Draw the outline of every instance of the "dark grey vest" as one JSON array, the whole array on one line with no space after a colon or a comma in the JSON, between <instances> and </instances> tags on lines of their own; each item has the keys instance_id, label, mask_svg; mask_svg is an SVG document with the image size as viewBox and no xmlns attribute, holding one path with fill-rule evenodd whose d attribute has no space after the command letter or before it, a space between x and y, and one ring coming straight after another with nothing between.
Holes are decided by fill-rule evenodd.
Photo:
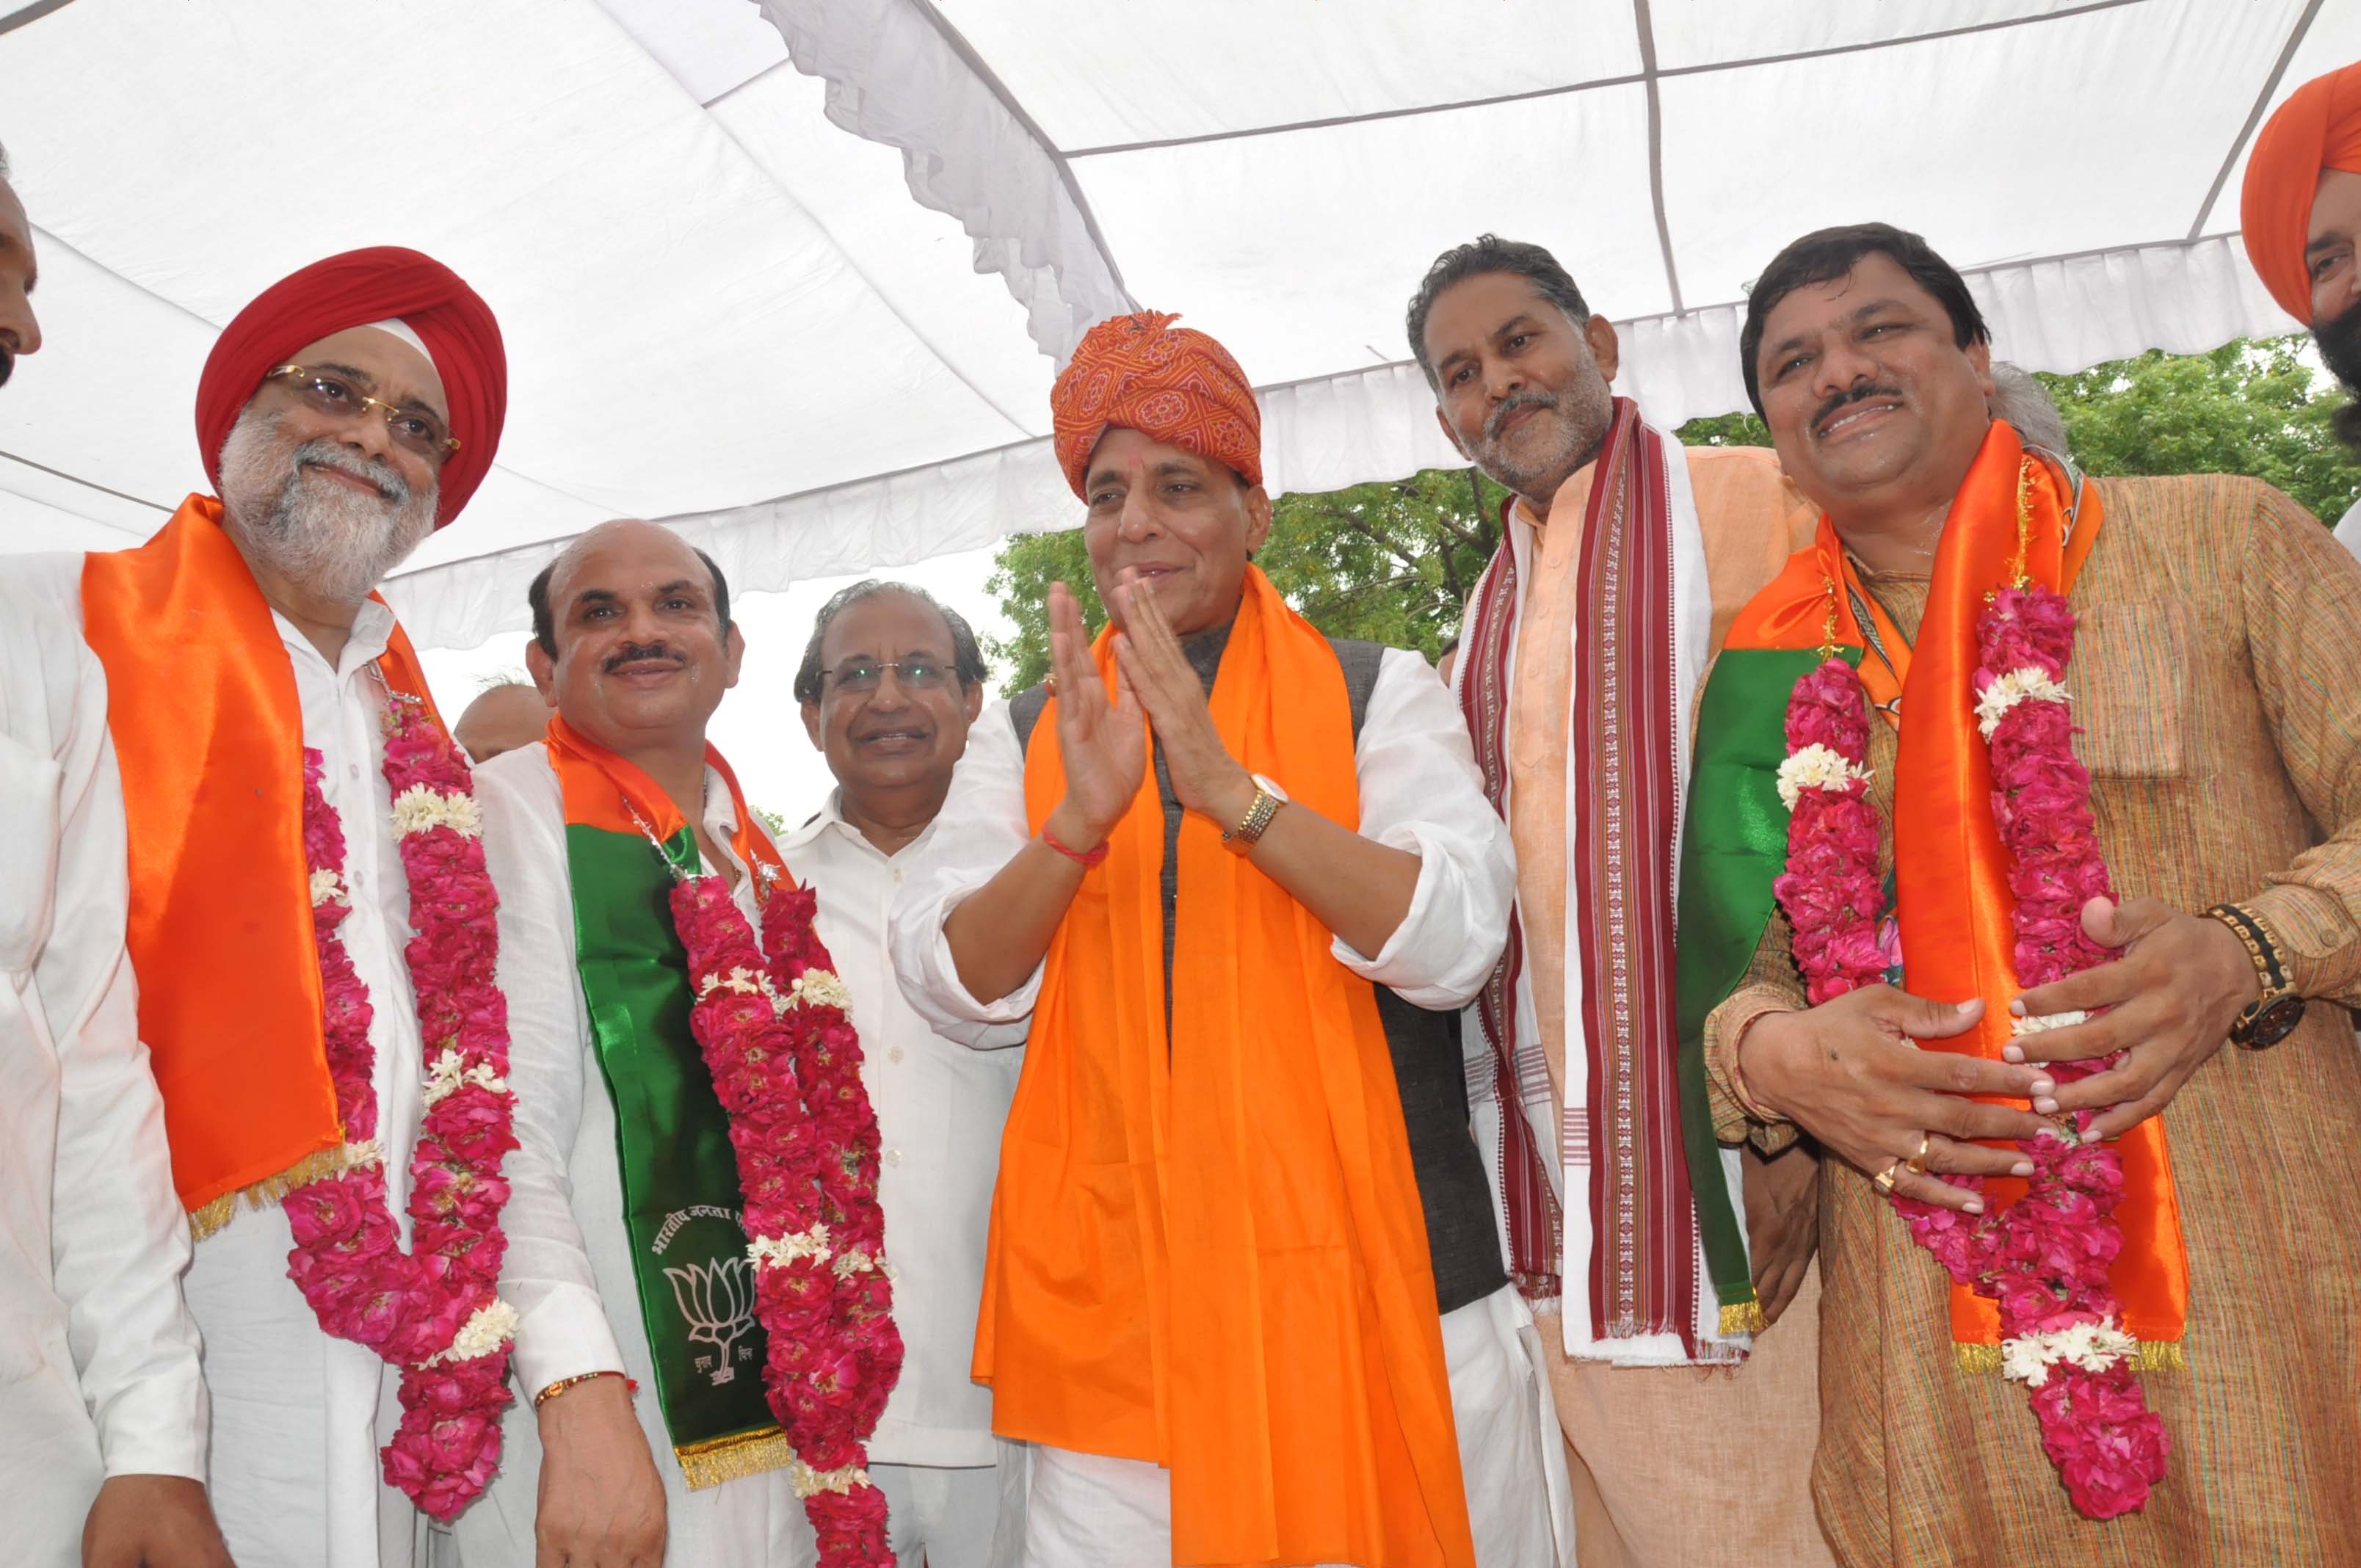
<instances>
[{"instance_id":1,"label":"dark grey vest","mask_svg":"<svg viewBox=\"0 0 2361 1568\"><path fill-rule=\"evenodd\" d=\"M1482 1299L1507 1284L1493 1216L1491 1190L1470 1127L1457 1013L1428 1012L1379 985L1374 991L1394 1068L1424 1219L1440 1311L1447 1312ZM1165 818L1165 853L1161 877L1168 1036L1177 883L1177 846L1183 816L1159 745L1154 765ZM1378 643L1330 639L1348 686L1353 734L1359 738L1385 650ZM1021 753L1047 704L1046 690L1037 685L1011 700L1010 714ZM1226 635L1224 631L1184 645L1210 692Z\"/></svg>"}]
</instances>

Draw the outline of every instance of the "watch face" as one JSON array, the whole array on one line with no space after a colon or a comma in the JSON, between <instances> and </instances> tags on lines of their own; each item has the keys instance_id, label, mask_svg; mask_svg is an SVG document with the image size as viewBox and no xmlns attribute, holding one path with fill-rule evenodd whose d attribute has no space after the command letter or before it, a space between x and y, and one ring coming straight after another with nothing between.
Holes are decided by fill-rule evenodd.
<instances>
[{"instance_id":1,"label":"watch face","mask_svg":"<svg viewBox=\"0 0 2361 1568\"><path fill-rule=\"evenodd\" d=\"M2259 1010L2253 1019L2245 1043L2251 1048L2262 1048L2277 1044L2293 1031L2301 1021L2305 1009L2305 998L2290 994L2280 997Z\"/></svg>"}]
</instances>

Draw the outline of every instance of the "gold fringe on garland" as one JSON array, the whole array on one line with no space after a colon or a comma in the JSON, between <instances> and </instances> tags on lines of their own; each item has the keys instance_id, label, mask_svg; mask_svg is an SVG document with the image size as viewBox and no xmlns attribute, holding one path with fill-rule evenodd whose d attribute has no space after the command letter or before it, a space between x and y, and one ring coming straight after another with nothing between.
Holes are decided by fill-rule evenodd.
<instances>
[{"instance_id":1,"label":"gold fringe on garland","mask_svg":"<svg viewBox=\"0 0 2361 1568\"><path fill-rule=\"evenodd\" d=\"M2131 1363L2135 1370L2145 1372L2185 1372L2187 1368L2182 1343L2171 1341L2141 1341ZM1960 1370L1972 1374L1999 1374L2003 1368L2002 1348L1998 1343L1954 1343L1955 1358Z\"/></svg>"},{"instance_id":2,"label":"gold fringe on garland","mask_svg":"<svg viewBox=\"0 0 2361 1568\"><path fill-rule=\"evenodd\" d=\"M1768 1325L1759 1300L1721 1306L1719 1310L1719 1332L1722 1337L1731 1337L1741 1333L1758 1334L1765 1332Z\"/></svg>"},{"instance_id":3,"label":"gold fringe on garland","mask_svg":"<svg viewBox=\"0 0 2361 1568\"><path fill-rule=\"evenodd\" d=\"M689 1491L706 1489L726 1482L785 1467L795 1462L795 1453L783 1431L772 1426L675 1449Z\"/></svg>"},{"instance_id":4,"label":"gold fringe on garland","mask_svg":"<svg viewBox=\"0 0 2361 1568\"><path fill-rule=\"evenodd\" d=\"M280 1203L291 1190L383 1157L380 1150L374 1146L344 1144L306 1156L281 1173L214 1200L189 1212L192 1241L202 1242L228 1224L241 1198L253 1209L266 1208Z\"/></svg>"}]
</instances>

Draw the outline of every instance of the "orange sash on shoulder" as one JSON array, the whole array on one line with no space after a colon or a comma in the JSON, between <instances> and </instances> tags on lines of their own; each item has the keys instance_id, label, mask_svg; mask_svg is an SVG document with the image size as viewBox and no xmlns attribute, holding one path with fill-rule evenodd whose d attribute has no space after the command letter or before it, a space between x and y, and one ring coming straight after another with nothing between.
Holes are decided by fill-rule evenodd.
<instances>
[{"instance_id":1,"label":"orange sash on shoulder","mask_svg":"<svg viewBox=\"0 0 2361 1568\"><path fill-rule=\"evenodd\" d=\"M130 899L126 945L137 977L139 1025L163 1099L176 1187L200 1236L225 1223L241 1191L265 1201L335 1164L344 1139L324 1056L322 998L302 830L302 732L295 680L269 605L223 525L219 501L192 494L152 540L132 550L87 555L82 581L85 641L107 670L110 731L120 768L129 843ZM397 625L378 667L388 687L434 707L413 651Z\"/></svg>"},{"instance_id":2,"label":"orange sash on shoulder","mask_svg":"<svg viewBox=\"0 0 2361 1568\"><path fill-rule=\"evenodd\" d=\"M1195 1565L1348 1562L1374 1568L1471 1568L1474 1559L1423 1223L1392 1068L1372 987L1334 960L1329 931L1267 876L1221 847L1218 828L1192 813L1180 828L1170 1046L1164 1026L1161 806L1151 773L1053 938L1002 1157L973 1369L994 1390L997 1431L1078 1451L1157 1462L1171 1471L1174 1563ZM1251 568L1210 705L1231 755L1284 784L1295 806L1351 826L1360 820L1349 705L1334 650ZM1065 791L1053 700L1034 730L1025 774L1028 822L1037 833ZM1115 680L1110 633L1093 650L1103 677Z\"/></svg>"},{"instance_id":3,"label":"orange sash on shoulder","mask_svg":"<svg viewBox=\"0 0 2361 1568\"><path fill-rule=\"evenodd\" d=\"M2101 498L2037 457L2028 458L2013 426L1995 420L1949 512L1936 556L1930 595L1914 649L1862 586L1825 514L1814 541L1740 616L1726 646L1808 648L1823 641L1834 583L1835 642L1853 648L1869 644L1850 602L1856 595L1871 612L1877 642L1894 669L1872 653L1859 667L1871 698L1899 731L1894 811L1895 910L1908 990L1940 1002L1982 996L1987 1009L1974 1032L1921 1046L1998 1059L2011 1035L2009 1006L2018 994L2007 855L1992 814L1989 751L1978 728L1971 678L1980 661L1974 629L1988 593L2012 580L2019 544L2020 481L2024 486L2026 577L2069 595L2103 527ZM2169 1364L2184 1332L2188 1292L2187 1264L2163 1121L2153 1116L2119 1139L2126 1189L2116 1214L2125 1245L2109 1275L2147 1361ZM1965 1360L1997 1367L1998 1312L1993 1302L1955 1285L1949 1300L1953 1336ZM2024 1180L1994 1177L1985 1186L1995 1212L2025 1192Z\"/></svg>"}]
</instances>

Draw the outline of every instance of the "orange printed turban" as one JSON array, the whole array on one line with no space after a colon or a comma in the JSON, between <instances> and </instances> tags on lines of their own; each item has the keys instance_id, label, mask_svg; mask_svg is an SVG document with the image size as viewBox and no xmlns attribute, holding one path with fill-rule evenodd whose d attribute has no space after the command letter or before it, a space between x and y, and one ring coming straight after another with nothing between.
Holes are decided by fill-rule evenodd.
<instances>
[{"instance_id":1,"label":"orange printed turban","mask_svg":"<svg viewBox=\"0 0 2361 1568\"><path fill-rule=\"evenodd\" d=\"M1090 329L1051 392L1055 452L1075 495L1084 496L1088 459L1109 427L1125 427L1234 469L1249 486L1261 484L1259 410L1246 378L1231 355L1215 339L1196 330L1172 327L1175 313L1143 312L1107 319Z\"/></svg>"},{"instance_id":2,"label":"orange printed turban","mask_svg":"<svg viewBox=\"0 0 2361 1568\"><path fill-rule=\"evenodd\" d=\"M223 443L266 374L304 345L347 329L397 319L406 323L423 344L445 388L452 433L462 443L440 470L437 528L452 521L490 468L503 428L507 393L504 347L498 324L487 303L450 269L412 249L380 246L342 253L303 268L266 290L239 313L219 336L203 367L197 397L196 427L204 469L219 489L218 458Z\"/></svg>"},{"instance_id":3,"label":"orange printed turban","mask_svg":"<svg viewBox=\"0 0 2361 1568\"><path fill-rule=\"evenodd\" d=\"M2256 137L2244 181L2240 214L2245 244L2253 267L2279 304L2302 323L2312 323L2312 290L2304 259L2311 212L2321 171L2331 169L2361 174L2361 62L2316 78L2297 90L2271 116Z\"/></svg>"}]
</instances>

